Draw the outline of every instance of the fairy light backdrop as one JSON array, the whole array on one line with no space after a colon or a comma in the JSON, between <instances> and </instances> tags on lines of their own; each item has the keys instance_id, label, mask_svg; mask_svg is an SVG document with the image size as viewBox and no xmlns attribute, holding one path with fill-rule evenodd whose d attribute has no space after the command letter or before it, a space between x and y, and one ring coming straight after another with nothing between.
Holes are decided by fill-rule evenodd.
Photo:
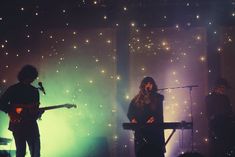
<instances>
[{"instance_id":1,"label":"fairy light backdrop","mask_svg":"<svg viewBox=\"0 0 235 157\"><path fill-rule=\"evenodd\" d=\"M215 71L207 67L208 64L207 47L209 41L207 40L207 29L213 27L216 21L215 15L209 15L206 18L200 10L192 10L190 15L176 14L171 16L171 9L166 12L162 11L155 20L150 18L152 22L163 23L161 27L153 27L141 16L139 18L137 13L135 18L126 18L132 15L132 3L120 2L117 8L113 9L109 6L112 3L105 0L87 1L76 1L77 0L63 1L63 2L51 1L36 1L34 2L23 0L21 2L6 2L0 6L0 94L2 94L8 86L16 82L16 76L21 67L26 64L32 64L38 68L40 75L34 85L37 86L37 81L42 81L46 90L46 95L41 94L41 107L69 103L76 104L78 108L51 110L44 113L41 121L39 121L40 131L41 131L42 151L41 151L42 157L64 157L64 156L77 157L77 156L85 157L95 155L117 157L117 150L127 151L129 156L133 156L133 132L120 131L121 126L118 125L127 121L126 109L132 97L137 93L139 84L144 76L153 76L159 88L199 85L198 88L193 88L192 97L193 117L194 117L194 150L206 154L207 153L207 123L205 115L204 98L208 91L207 76ZM164 101L164 118L166 122L191 121L189 91L188 88L160 91L165 97ZM126 104L120 104L116 99L118 83L126 77L118 73L117 43L117 30L123 23L121 21L125 19L127 24L126 27L130 30L129 43L129 63L126 68L129 69L128 80L129 86L126 95L123 95ZM222 63L222 75L229 79L231 83L234 79L233 64L234 48L233 44L235 36L233 27L218 27L213 32L214 37L219 39L219 42L215 45L216 52L212 52L220 55ZM166 157L175 156L184 151L191 151L191 130L177 131L167 146ZM8 118L6 114L0 112L0 137L13 138L8 130ZM235 18L234 3L229 3L228 14L225 14L228 19ZM189 1L181 6L186 10L195 5L200 8L200 4L196 4ZM3 149L14 149L14 141ZM125 139L122 146L117 145L124 138L119 138L124 133ZM171 131L165 130L166 139ZM142 22L134 20L142 17ZM145 1L134 3L139 5ZM116 16L124 17L118 20ZM105 9L99 12L99 8ZM119 55L126 52L119 52ZM201 25L197 27L191 25ZM147 14L150 17L154 15ZM165 22L167 27L164 27ZM87 12L84 14L86 8Z\"/></svg>"}]
</instances>

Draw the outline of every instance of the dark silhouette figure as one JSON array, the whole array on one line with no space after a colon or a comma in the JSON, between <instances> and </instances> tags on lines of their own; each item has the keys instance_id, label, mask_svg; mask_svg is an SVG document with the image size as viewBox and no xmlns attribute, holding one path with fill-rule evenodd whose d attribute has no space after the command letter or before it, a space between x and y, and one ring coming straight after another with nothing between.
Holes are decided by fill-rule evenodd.
<instances>
[{"instance_id":1,"label":"dark silhouette figure","mask_svg":"<svg viewBox=\"0 0 235 157\"><path fill-rule=\"evenodd\" d=\"M163 123L163 104L164 96L157 93L157 86L153 78L149 77L145 77L142 81L139 88L140 90L138 94L133 98L129 106L127 115L131 123L136 123L144 126L147 124L151 126L156 126L154 127L142 127L141 129L135 130L135 151L136 157L164 157L165 149L165 145Z\"/></svg>"},{"instance_id":2,"label":"dark silhouette figure","mask_svg":"<svg viewBox=\"0 0 235 157\"><path fill-rule=\"evenodd\" d=\"M220 157L235 156L234 151L234 145L235 139L234 130L235 132L234 125L234 118L230 101L228 97L225 93L226 89L230 88L229 84L228 83L225 79L219 78L216 83L212 93L207 96L206 97L206 111L209 127L209 151L210 157Z\"/></svg>"},{"instance_id":3,"label":"dark silhouette figure","mask_svg":"<svg viewBox=\"0 0 235 157\"><path fill-rule=\"evenodd\" d=\"M39 106L39 93L38 89L32 86L31 84L38 76L38 71L34 66L30 65L25 65L18 74L18 78L19 82L9 87L1 97L0 100L0 109L5 112L9 114L10 118L9 128L12 132L15 140L16 148L16 157L24 157L26 153L26 143L27 141L30 151L31 157L40 157L40 140L39 129L37 124L37 120L38 116L43 113L35 113L31 111L36 111Z\"/></svg>"}]
</instances>

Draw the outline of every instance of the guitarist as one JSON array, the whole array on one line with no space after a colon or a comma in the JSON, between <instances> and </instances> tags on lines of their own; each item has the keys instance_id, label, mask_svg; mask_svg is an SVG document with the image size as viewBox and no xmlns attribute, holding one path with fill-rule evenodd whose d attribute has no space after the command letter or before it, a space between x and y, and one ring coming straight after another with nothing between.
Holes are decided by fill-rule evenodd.
<instances>
[{"instance_id":1,"label":"guitarist","mask_svg":"<svg viewBox=\"0 0 235 157\"><path fill-rule=\"evenodd\" d=\"M34 66L30 65L26 65L18 72L18 80L19 82L9 87L1 97L0 100L0 109L6 113L8 113L10 117L9 130L12 131L15 140L16 150L16 157L25 157L26 151L26 143L27 141L30 151L31 157L40 157L40 137L39 130L37 122L38 115L43 113L39 113L35 115L31 114L26 110L32 108L38 109L39 105L39 93L38 89L32 86L31 84L38 76L38 71ZM20 119L16 114L20 115Z\"/></svg>"}]
</instances>

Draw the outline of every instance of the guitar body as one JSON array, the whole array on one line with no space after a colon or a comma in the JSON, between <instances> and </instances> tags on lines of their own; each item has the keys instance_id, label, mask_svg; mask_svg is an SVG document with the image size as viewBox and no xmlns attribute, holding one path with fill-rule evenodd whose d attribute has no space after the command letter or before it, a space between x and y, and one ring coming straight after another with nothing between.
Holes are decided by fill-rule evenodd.
<instances>
[{"instance_id":1,"label":"guitar body","mask_svg":"<svg viewBox=\"0 0 235 157\"><path fill-rule=\"evenodd\" d=\"M19 123L18 124L23 122L32 121L36 120L41 117L42 113L43 113L47 110L49 110L61 108L76 108L77 106L73 104L61 104L63 105L59 105L51 106L47 107L39 108L39 105L13 105L12 110L9 112L8 113L10 120L11 123L15 124Z\"/></svg>"},{"instance_id":2,"label":"guitar body","mask_svg":"<svg viewBox=\"0 0 235 157\"><path fill-rule=\"evenodd\" d=\"M10 122L16 124L16 123L20 123L26 121L27 121L37 120L39 113L39 109L38 105L14 105L11 110L12 111L8 112L8 116L10 117Z\"/></svg>"}]
</instances>

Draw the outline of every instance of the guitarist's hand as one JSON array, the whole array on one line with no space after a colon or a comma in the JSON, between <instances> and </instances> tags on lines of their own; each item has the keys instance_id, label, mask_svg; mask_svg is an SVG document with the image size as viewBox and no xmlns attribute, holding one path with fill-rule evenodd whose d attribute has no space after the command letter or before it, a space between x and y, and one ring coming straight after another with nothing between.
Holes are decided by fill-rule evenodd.
<instances>
[{"instance_id":1,"label":"guitarist's hand","mask_svg":"<svg viewBox=\"0 0 235 157\"><path fill-rule=\"evenodd\" d=\"M38 119L41 120L42 114L46 111L44 110L39 110L38 113Z\"/></svg>"}]
</instances>

